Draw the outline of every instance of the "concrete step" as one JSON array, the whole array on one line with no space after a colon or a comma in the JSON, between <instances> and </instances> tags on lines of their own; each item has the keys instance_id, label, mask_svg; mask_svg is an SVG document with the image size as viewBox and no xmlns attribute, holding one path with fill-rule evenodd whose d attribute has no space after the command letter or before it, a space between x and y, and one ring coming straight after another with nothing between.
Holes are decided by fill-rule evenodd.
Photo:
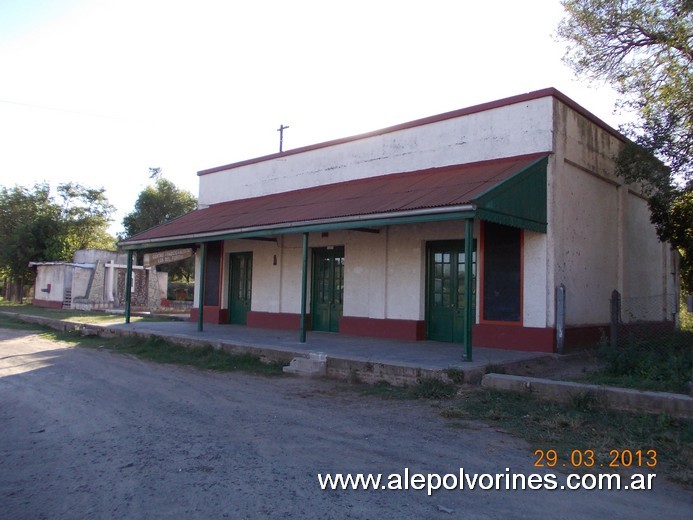
<instances>
[{"instance_id":1,"label":"concrete step","mask_svg":"<svg viewBox=\"0 0 693 520\"><path fill-rule=\"evenodd\" d=\"M283 367L283 372L308 377L325 377L327 374L327 357L325 353L318 352L314 353L310 353L308 358L302 357L297 357L293 358L288 366Z\"/></svg>"}]
</instances>

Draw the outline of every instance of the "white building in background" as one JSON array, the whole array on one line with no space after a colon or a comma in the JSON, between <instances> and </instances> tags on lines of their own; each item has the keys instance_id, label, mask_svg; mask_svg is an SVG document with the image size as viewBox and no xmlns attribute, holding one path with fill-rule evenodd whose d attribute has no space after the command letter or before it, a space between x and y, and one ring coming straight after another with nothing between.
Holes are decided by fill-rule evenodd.
<instances>
[{"instance_id":1,"label":"white building in background","mask_svg":"<svg viewBox=\"0 0 693 520\"><path fill-rule=\"evenodd\" d=\"M40 307L92 310L123 307L125 303L125 285L127 254L97 249L76 250L72 262L33 262L29 265L36 268L33 304ZM133 305L142 308L158 308L166 295L168 273L157 272L153 269L135 266L132 273L131 300Z\"/></svg>"},{"instance_id":2,"label":"white building in background","mask_svg":"<svg viewBox=\"0 0 693 520\"><path fill-rule=\"evenodd\" d=\"M195 316L202 310L204 322L244 324L249 327L293 328L402 339L468 342L469 332L474 346L555 352L558 329L566 346L595 342L609 323L611 291L618 290L624 301L638 302L623 319L674 323L678 298L677 254L658 240L641 190L614 175L614 159L626 138L555 89L546 89L362 134L199 172L199 210L122 241L121 246L128 251L194 246L197 256ZM557 288L565 287L565 306L558 309Z\"/></svg>"}]
</instances>

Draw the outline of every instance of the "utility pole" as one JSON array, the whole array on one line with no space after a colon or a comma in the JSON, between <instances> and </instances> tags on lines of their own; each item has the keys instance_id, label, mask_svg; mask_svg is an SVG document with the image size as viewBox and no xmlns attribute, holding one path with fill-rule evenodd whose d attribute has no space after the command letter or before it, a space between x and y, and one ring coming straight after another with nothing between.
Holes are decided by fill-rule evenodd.
<instances>
[{"instance_id":1,"label":"utility pole","mask_svg":"<svg viewBox=\"0 0 693 520\"><path fill-rule=\"evenodd\" d=\"M284 126L282 123L279 128L277 130L280 134L279 149L279 153L283 152L283 136L284 130L289 128L289 126Z\"/></svg>"}]
</instances>

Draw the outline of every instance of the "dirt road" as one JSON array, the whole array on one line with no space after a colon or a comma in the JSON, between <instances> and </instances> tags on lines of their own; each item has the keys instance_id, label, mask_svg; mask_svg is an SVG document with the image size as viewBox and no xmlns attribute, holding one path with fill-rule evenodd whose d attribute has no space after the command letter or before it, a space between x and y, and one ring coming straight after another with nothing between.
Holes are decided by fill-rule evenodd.
<instances>
[{"instance_id":1,"label":"dirt road","mask_svg":"<svg viewBox=\"0 0 693 520\"><path fill-rule=\"evenodd\" d=\"M152 363L104 351L69 347L26 332L0 329L0 517L5 519L136 518L334 518L486 518L688 518L693 504L692 493L657 478L651 491L553 491L439 490L428 496L425 490L320 490L317 474L342 472L391 474L420 473L506 473L505 468L528 475L535 472L531 450L521 441L481 424L450 425L429 402L391 401L363 397L332 382L215 373Z\"/></svg>"}]
</instances>

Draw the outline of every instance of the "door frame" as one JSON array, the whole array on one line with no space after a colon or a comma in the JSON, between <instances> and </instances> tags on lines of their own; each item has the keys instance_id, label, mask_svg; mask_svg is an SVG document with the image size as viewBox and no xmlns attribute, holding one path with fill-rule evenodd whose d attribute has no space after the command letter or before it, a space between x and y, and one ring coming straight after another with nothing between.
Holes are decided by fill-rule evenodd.
<instances>
[{"instance_id":1,"label":"door frame","mask_svg":"<svg viewBox=\"0 0 693 520\"><path fill-rule=\"evenodd\" d=\"M328 309L327 327L315 328L321 321L318 317L317 307L319 299L317 293L319 286L317 278L319 272L318 265L320 260L328 256L333 260L341 253L339 256L344 263L345 255L345 249L343 245L338 246L332 246L312 248L311 261L311 294L310 303L311 329L320 331L331 332L339 332L339 319L343 314L344 274L344 266L342 263L341 282L341 289L340 302L335 308L334 299L335 295L334 292L337 280L334 275L334 261L330 262L329 286L330 296L330 301ZM337 316L332 315L338 307Z\"/></svg>"},{"instance_id":2,"label":"door frame","mask_svg":"<svg viewBox=\"0 0 693 520\"><path fill-rule=\"evenodd\" d=\"M228 296L227 300L228 314L228 323L231 324L245 325L247 322L247 312L251 310L252 300L252 278L253 254L251 250L244 252L235 252L229 253L229 259ZM243 257L246 261L246 266L245 273L247 278L245 287L247 307L246 314L242 320L234 321L234 317L232 301L241 301L233 298L235 292L233 288L239 274L234 268L234 257L238 258Z\"/></svg>"},{"instance_id":3,"label":"door frame","mask_svg":"<svg viewBox=\"0 0 693 520\"><path fill-rule=\"evenodd\" d=\"M464 282L464 278L458 270L459 256L465 254L465 238L457 239L427 241L425 255L425 318L426 338L435 341L447 342L446 340L431 338L431 326L433 307L432 303L433 289L433 255L437 252L447 252L455 255L454 261L451 261L451 266L454 266L454 276L451 275L454 285L451 289L451 295L454 295L455 305L451 312L457 314L457 319L462 320L461 330L455 332L454 315L450 317L453 319L450 343L464 343L466 336L464 328L467 314L463 305L465 300L459 292L459 284ZM470 326L474 324L476 315L477 283L478 261L477 240L472 237L472 322ZM465 257L465 270L467 265L467 261Z\"/></svg>"}]
</instances>

